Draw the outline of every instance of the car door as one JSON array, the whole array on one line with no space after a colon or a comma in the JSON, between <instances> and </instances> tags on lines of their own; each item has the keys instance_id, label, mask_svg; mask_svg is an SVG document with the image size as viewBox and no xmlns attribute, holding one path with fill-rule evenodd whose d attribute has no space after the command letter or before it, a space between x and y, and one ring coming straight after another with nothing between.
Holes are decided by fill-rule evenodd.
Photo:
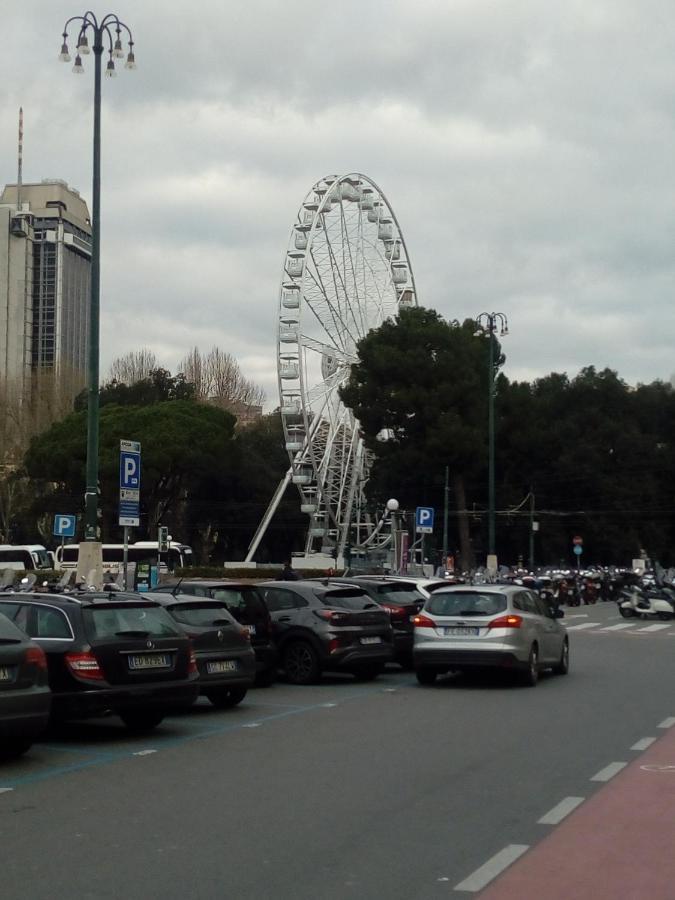
<instances>
[{"instance_id":1,"label":"car door","mask_svg":"<svg viewBox=\"0 0 675 900\"><path fill-rule=\"evenodd\" d=\"M262 587L263 597L271 617L273 625L273 633L275 641L280 642L285 634L297 623L297 610L308 605L306 600L292 590L274 587Z\"/></svg>"},{"instance_id":2,"label":"car door","mask_svg":"<svg viewBox=\"0 0 675 900\"><path fill-rule=\"evenodd\" d=\"M557 621L553 616L549 607L536 593L528 590L529 604L537 620L537 630L539 635L540 655L542 662L552 663L557 661L560 657L561 645L559 634L560 630Z\"/></svg>"}]
</instances>

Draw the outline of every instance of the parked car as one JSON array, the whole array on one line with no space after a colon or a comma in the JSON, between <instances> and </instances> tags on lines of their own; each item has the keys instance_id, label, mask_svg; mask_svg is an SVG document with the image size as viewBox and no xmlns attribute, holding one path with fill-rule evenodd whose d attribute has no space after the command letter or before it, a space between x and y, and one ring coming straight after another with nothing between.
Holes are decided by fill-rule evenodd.
<instances>
[{"instance_id":1,"label":"parked car","mask_svg":"<svg viewBox=\"0 0 675 900\"><path fill-rule=\"evenodd\" d=\"M306 580L291 582L282 581L264 583L259 586L273 622L274 638L279 649L281 664L289 681L295 684L309 684L318 681L323 671L347 671L364 680L374 679L393 657L393 637L389 614L372 601L366 592L357 586L339 585Z\"/></svg>"},{"instance_id":2,"label":"parked car","mask_svg":"<svg viewBox=\"0 0 675 900\"><path fill-rule=\"evenodd\" d=\"M256 662L248 628L237 622L222 603L205 598L199 598L187 595L153 592L153 600L161 604L191 639L199 673L200 692L207 697L214 706L225 708L234 706L242 701L249 689L255 682Z\"/></svg>"},{"instance_id":3,"label":"parked car","mask_svg":"<svg viewBox=\"0 0 675 900\"><path fill-rule=\"evenodd\" d=\"M384 576L361 576L350 578L331 578L330 582L356 585L365 592L377 604L388 610L393 631L394 659L404 667L412 666L413 636L414 630L412 619L421 610L426 597L419 589L413 580L397 580Z\"/></svg>"},{"instance_id":4,"label":"parked car","mask_svg":"<svg viewBox=\"0 0 675 900\"><path fill-rule=\"evenodd\" d=\"M0 759L14 758L26 752L48 723L51 704L51 693L49 688L46 656L43 650L5 616L0 614Z\"/></svg>"},{"instance_id":5,"label":"parked car","mask_svg":"<svg viewBox=\"0 0 675 900\"><path fill-rule=\"evenodd\" d=\"M76 595L30 594L0 594L0 610L28 634L46 653L52 698L52 717L57 720L87 718L111 711L117 714L130 729L144 731L156 727L169 709L191 704L199 693L196 659L189 639L167 612L157 603L138 594L82 592Z\"/></svg>"},{"instance_id":6,"label":"parked car","mask_svg":"<svg viewBox=\"0 0 675 900\"><path fill-rule=\"evenodd\" d=\"M258 585L245 582L192 579L186 580L182 579L163 583L152 591L185 594L198 597L210 598L222 603L237 621L248 628L256 660L256 685L261 686L269 686L274 680L278 656L272 636L272 622Z\"/></svg>"},{"instance_id":7,"label":"parked car","mask_svg":"<svg viewBox=\"0 0 675 900\"><path fill-rule=\"evenodd\" d=\"M541 669L549 668L560 674L566 674L569 667L569 641L566 629L559 620L565 614L546 605L535 592L519 586L497 585L449 587L435 591L425 603L423 609L415 618L413 658L418 681L425 685L432 684L438 675L447 671L481 668L500 668L520 672L526 685L536 686Z\"/></svg>"}]
</instances>

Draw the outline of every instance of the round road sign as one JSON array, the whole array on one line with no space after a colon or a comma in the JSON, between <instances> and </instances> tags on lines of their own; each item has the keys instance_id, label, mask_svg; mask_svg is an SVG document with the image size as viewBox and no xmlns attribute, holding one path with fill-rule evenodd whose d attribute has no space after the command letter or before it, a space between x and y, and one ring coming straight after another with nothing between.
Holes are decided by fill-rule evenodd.
<instances>
[{"instance_id":1,"label":"round road sign","mask_svg":"<svg viewBox=\"0 0 675 900\"><path fill-rule=\"evenodd\" d=\"M582 546L576 544L573 548L574 553L578 556L582 555L583 550Z\"/></svg>"},{"instance_id":2,"label":"round road sign","mask_svg":"<svg viewBox=\"0 0 675 900\"><path fill-rule=\"evenodd\" d=\"M582 537L577 535L573 537L573 542L572 540L573 545L582 545L583 543L583 539Z\"/></svg>"}]
</instances>

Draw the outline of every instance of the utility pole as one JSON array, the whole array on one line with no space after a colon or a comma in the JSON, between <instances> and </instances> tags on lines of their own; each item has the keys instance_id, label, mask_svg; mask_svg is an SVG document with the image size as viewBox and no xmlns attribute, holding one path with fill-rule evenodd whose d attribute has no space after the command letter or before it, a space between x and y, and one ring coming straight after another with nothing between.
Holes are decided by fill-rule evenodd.
<instances>
[{"instance_id":1,"label":"utility pole","mask_svg":"<svg viewBox=\"0 0 675 900\"><path fill-rule=\"evenodd\" d=\"M447 563L448 553L448 525L449 503L449 467L445 466L444 506L443 521L443 553L442 566L445 571Z\"/></svg>"},{"instance_id":2,"label":"utility pole","mask_svg":"<svg viewBox=\"0 0 675 900\"><path fill-rule=\"evenodd\" d=\"M535 523L534 519L535 503L535 496L530 486L530 505L529 528L529 567L530 571L534 572L534 543Z\"/></svg>"}]
</instances>

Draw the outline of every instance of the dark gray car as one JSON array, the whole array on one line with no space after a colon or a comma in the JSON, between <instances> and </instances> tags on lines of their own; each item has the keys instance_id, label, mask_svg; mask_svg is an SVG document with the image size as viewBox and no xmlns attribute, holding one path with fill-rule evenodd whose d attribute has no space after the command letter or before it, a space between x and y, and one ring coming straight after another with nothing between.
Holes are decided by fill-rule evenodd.
<instances>
[{"instance_id":1,"label":"dark gray car","mask_svg":"<svg viewBox=\"0 0 675 900\"><path fill-rule=\"evenodd\" d=\"M43 650L5 616L0 613L0 760L18 756L28 750L33 741L47 726L51 703L51 694L48 682L47 660Z\"/></svg>"},{"instance_id":2,"label":"dark gray car","mask_svg":"<svg viewBox=\"0 0 675 900\"><path fill-rule=\"evenodd\" d=\"M296 684L308 684L318 681L323 671L347 671L364 680L375 678L393 657L392 631L389 613L380 607L359 587L307 581L283 581L262 583L259 587L272 618L274 639L279 650L281 664L289 681Z\"/></svg>"}]
</instances>

